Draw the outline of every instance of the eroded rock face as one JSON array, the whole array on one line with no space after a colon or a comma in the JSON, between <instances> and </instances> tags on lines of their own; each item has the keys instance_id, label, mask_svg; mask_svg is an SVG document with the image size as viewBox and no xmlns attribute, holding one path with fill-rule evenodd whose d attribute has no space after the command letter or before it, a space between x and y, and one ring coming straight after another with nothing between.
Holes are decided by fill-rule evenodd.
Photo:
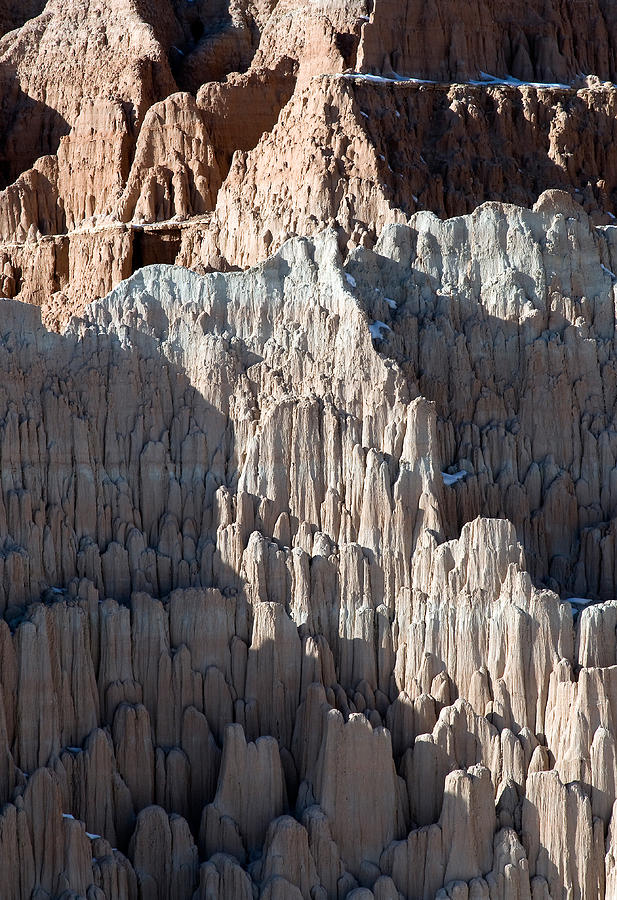
<instances>
[{"instance_id":1,"label":"eroded rock face","mask_svg":"<svg viewBox=\"0 0 617 900\"><path fill-rule=\"evenodd\" d=\"M600 213L613 207L617 182L617 160L614 156L615 90L545 90L529 87L450 86L368 81L358 76L313 79L304 90L297 89L272 131L249 153L238 153L219 193L214 216L204 236L187 231L180 260L189 266L198 255L204 265L249 265L258 262L293 234L310 234L324 224L338 229L342 246L373 246L383 224L403 222L417 210L431 210L444 217L469 213L486 199L532 205L545 187L574 187L576 197L598 221L611 221ZM589 136L590 143L573 136L579 129ZM600 148L590 146L602 132Z\"/></svg>"},{"instance_id":2,"label":"eroded rock face","mask_svg":"<svg viewBox=\"0 0 617 900\"><path fill-rule=\"evenodd\" d=\"M139 15L136 5L120 0L111 3L92 1L69 5L51 0L38 17L29 21L19 30L6 35L0 43L0 112L2 127L2 145L0 152L3 186L11 182L41 155L56 152L61 137L69 133L80 113L82 98L110 97L123 104L129 117L138 123L152 103L174 89L174 83L164 51L153 30ZM109 171L113 181L115 172Z\"/></svg>"},{"instance_id":3,"label":"eroded rock face","mask_svg":"<svg viewBox=\"0 0 617 900\"><path fill-rule=\"evenodd\" d=\"M344 900L612 900L617 890L616 428L617 174L617 22L611 1L545 3L298 0L109 0L0 2L0 896L10 898L113 900Z\"/></svg>"},{"instance_id":4,"label":"eroded rock face","mask_svg":"<svg viewBox=\"0 0 617 900\"><path fill-rule=\"evenodd\" d=\"M444 218L469 213L486 200L532 205L545 189L567 189L598 224L609 224L617 209L615 18L607 1L517 4L486 0L475 4L392 2L288 0L273 2L182 0L67 4L49 1L43 9L24 7L17 21L10 6L5 16L23 26L0 38L0 217L0 296L42 305L44 322L57 329L144 264L173 262L203 271L245 268L265 260L293 235L315 235L329 225L338 231L341 248L372 247L384 225L406 221L415 211L429 210Z\"/></svg>"},{"instance_id":5,"label":"eroded rock face","mask_svg":"<svg viewBox=\"0 0 617 900\"><path fill-rule=\"evenodd\" d=\"M571 0L556 5L537 0L529 2L507 2L503 0L482 0L469 4L452 3L442 0L425 3L414 0L375 0L371 15L362 30L359 63L367 71L388 71L446 81L467 79L485 73L513 76L522 80L544 82L564 82L582 73L595 73L603 79L614 80L616 74L617 29L610 0L597 0L584 4Z\"/></svg>"},{"instance_id":6,"label":"eroded rock face","mask_svg":"<svg viewBox=\"0 0 617 900\"><path fill-rule=\"evenodd\" d=\"M372 250L361 247L342 260L335 233L288 241L271 260L245 273L201 275L161 264L142 269L57 335L42 328L38 309L9 300L0 307L2 394L0 441L0 797L0 866L12 896L167 897L541 898L610 897L616 870L612 842L617 787L615 641L611 430L615 323L614 228L596 228L568 195L549 191L532 210L492 203L448 222L426 212L384 230ZM600 600L577 615L563 598L574 593Z\"/></svg>"}]
</instances>

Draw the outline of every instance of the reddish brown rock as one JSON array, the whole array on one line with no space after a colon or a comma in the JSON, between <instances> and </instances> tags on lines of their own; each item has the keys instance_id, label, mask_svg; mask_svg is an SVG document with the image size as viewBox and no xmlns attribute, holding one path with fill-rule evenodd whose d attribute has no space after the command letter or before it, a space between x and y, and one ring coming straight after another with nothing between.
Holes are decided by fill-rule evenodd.
<instances>
[{"instance_id":1,"label":"reddish brown rock","mask_svg":"<svg viewBox=\"0 0 617 900\"><path fill-rule=\"evenodd\" d=\"M617 31L610 4L604 0L595 0L583 6L574 0L568 0L557 7L537 0L510 3L503 0L486 0L470 5L441 2L421 3L416 0L406 0L402 5L394 0L376 0L369 19L363 27L358 64L367 71L390 72L446 81L476 78L483 72L501 76L510 75L523 80L543 82L568 81L582 73L595 73L604 80L616 80Z\"/></svg>"}]
</instances>

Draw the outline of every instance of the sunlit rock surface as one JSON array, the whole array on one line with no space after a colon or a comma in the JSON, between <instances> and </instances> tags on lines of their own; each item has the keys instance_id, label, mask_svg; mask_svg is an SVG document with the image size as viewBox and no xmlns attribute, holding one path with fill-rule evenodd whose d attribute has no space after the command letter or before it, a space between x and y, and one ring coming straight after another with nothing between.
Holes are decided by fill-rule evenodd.
<instances>
[{"instance_id":1,"label":"sunlit rock surface","mask_svg":"<svg viewBox=\"0 0 617 900\"><path fill-rule=\"evenodd\" d=\"M546 192L532 210L494 203L445 222L426 211L382 231L374 245L342 257L335 232L289 240L271 259L247 272L202 274L159 264L139 271L58 334L45 330L34 307L8 301L0 306L0 612L0 864L7 897L168 898L482 898L510 900L612 897L615 881L617 650L615 634L615 309L616 229L593 226L585 212L562 192Z\"/></svg>"}]
</instances>

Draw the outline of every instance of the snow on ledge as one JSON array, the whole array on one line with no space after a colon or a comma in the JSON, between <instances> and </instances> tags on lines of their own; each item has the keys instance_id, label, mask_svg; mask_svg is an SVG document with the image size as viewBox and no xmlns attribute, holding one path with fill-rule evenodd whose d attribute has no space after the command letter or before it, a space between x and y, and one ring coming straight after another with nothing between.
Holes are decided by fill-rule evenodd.
<instances>
[{"instance_id":1,"label":"snow on ledge","mask_svg":"<svg viewBox=\"0 0 617 900\"><path fill-rule=\"evenodd\" d=\"M374 340L383 340L384 336L382 333L383 330L389 331L393 330L387 324L378 320L369 325L369 330L371 335Z\"/></svg>"},{"instance_id":2,"label":"snow on ledge","mask_svg":"<svg viewBox=\"0 0 617 900\"><path fill-rule=\"evenodd\" d=\"M376 83L387 84L404 83L408 84L441 85L457 84L475 86L503 86L520 87L527 86L537 89L572 90L572 84L553 82L538 82L524 81L511 76L498 77L481 71L480 78L467 81L457 81L449 82L403 76L393 72L391 76L376 75L368 73L352 72L343 73L337 76L345 79L360 80Z\"/></svg>"},{"instance_id":3,"label":"snow on ledge","mask_svg":"<svg viewBox=\"0 0 617 900\"><path fill-rule=\"evenodd\" d=\"M472 80L466 83L476 86L502 85L518 87L527 86L534 88L541 89L545 88L567 90L571 89L572 85L564 83L550 83L523 81L511 76L499 77L480 71L480 80Z\"/></svg>"},{"instance_id":4,"label":"snow on ledge","mask_svg":"<svg viewBox=\"0 0 617 900\"><path fill-rule=\"evenodd\" d=\"M447 486L452 486L459 481L464 480L468 473L464 470L451 474L446 472L441 472L444 484Z\"/></svg>"}]
</instances>

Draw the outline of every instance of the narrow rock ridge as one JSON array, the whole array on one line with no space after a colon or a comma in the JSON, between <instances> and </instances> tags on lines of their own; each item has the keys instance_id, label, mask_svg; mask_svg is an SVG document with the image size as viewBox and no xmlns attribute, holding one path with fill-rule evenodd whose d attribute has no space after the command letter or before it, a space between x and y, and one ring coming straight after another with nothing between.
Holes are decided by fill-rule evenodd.
<instances>
[{"instance_id":1,"label":"narrow rock ridge","mask_svg":"<svg viewBox=\"0 0 617 900\"><path fill-rule=\"evenodd\" d=\"M6 897L25 898L324 898L538 900L610 898L615 888L617 666L612 435L615 382L615 228L596 228L568 195L549 191L532 210L494 203L445 223L426 211L381 232L374 249L359 248L343 261L335 232L290 240L269 260L246 272L201 274L163 264L144 268L70 322L63 335L45 330L36 307L5 301L0 319L0 704L0 877ZM571 594L601 600L578 611Z\"/></svg>"}]
</instances>

